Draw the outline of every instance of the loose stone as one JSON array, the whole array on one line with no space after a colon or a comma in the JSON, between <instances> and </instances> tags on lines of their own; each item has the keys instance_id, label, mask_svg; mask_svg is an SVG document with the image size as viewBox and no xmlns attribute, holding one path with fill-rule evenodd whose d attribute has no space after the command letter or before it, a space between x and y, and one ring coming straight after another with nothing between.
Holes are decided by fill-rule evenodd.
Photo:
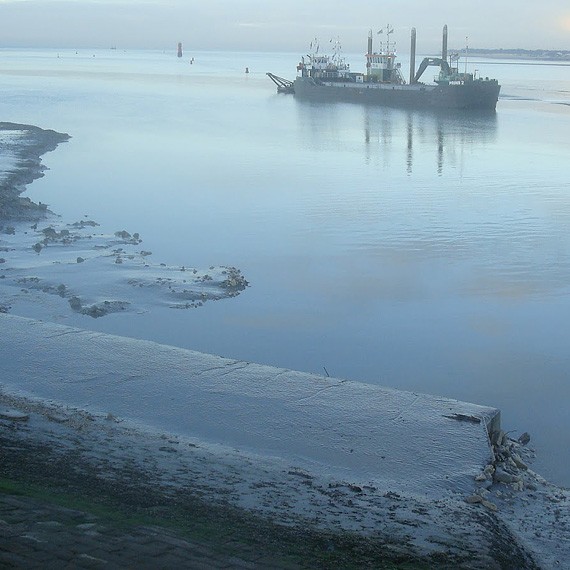
<instances>
[{"instance_id":1,"label":"loose stone","mask_svg":"<svg viewBox=\"0 0 570 570\"><path fill-rule=\"evenodd\" d=\"M467 503L472 504L480 503L484 500L483 499L480 495L476 494L468 496L466 499L465 499Z\"/></svg>"},{"instance_id":2,"label":"loose stone","mask_svg":"<svg viewBox=\"0 0 570 570\"><path fill-rule=\"evenodd\" d=\"M496 469L494 476L494 480L497 482L506 483L514 483L519 481L519 478L501 469Z\"/></svg>"},{"instance_id":3,"label":"loose stone","mask_svg":"<svg viewBox=\"0 0 570 570\"><path fill-rule=\"evenodd\" d=\"M8 410L0 410L0 419L3 419L17 421L26 421L29 419L29 415L16 410Z\"/></svg>"},{"instance_id":4,"label":"loose stone","mask_svg":"<svg viewBox=\"0 0 570 570\"><path fill-rule=\"evenodd\" d=\"M482 499L481 502L482 505L486 508L494 512L498 511L498 507L493 503L484 499Z\"/></svg>"},{"instance_id":5,"label":"loose stone","mask_svg":"<svg viewBox=\"0 0 570 570\"><path fill-rule=\"evenodd\" d=\"M520 469L524 470L528 470L528 467L519 456L515 453L511 454L511 458L515 465Z\"/></svg>"},{"instance_id":6,"label":"loose stone","mask_svg":"<svg viewBox=\"0 0 570 570\"><path fill-rule=\"evenodd\" d=\"M529 443L531 438L529 433L528 432L524 432L518 439L518 440L521 445L525 445Z\"/></svg>"}]
</instances>

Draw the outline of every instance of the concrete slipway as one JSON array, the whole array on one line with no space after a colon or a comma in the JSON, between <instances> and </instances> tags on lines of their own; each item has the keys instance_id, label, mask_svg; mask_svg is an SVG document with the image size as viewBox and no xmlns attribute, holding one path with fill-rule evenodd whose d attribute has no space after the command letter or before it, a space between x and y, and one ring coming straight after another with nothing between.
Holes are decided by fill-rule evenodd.
<instances>
[{"instance_id":1,"label":"concrete slipway","mask_svg":"<svg viewBox=\"0 0 570 570\"><path fill-rule=\"evenodd\" d=\"M498 418L498 410L441 398L247 363L148 342L113 336L8 316L2 316L2 354L11 354L2 364L4 383L40 397L138 422L154 429L281 458L294 463L322 469L336 476L364 482L380 479L387 490L412 492L418 489L432 497L443 497L449 489L472 493L473 477L492 459L487 427Z\"/></svg>"},{"instance_id":2,"label":"concrete slipway","mask_svg":"<svg viewBox=\"0 0 570 570\"><path fill-rule=\"evenodd\" d=\"M360 532L372 537L381 532L400 539L408 552L429 553L442 548L461 551L488 564L497 546L497 528L502 528L505 549L519 542L522 548L544 557L543 547L531 541L532 530L517 532L518 510L505 498L514 496L506 484L493 503L488 493L499 484L483 474L485 467L495 462L499 444L492 449L488 432L501 433L497 409L442 398L264 366L142 341L103 334L2 314L0 318L0 397L4 408L28 410L38 438L89 438L83 449L98 465L131 457L147 460L153 452L161 459L154 463L158 481L187 485L183 473L192 473L192 485L207 481L212 500L223 491L235 504L293 525L307 520L320 527ZM508 520L502 520L494 508L502 501L512 505ZM558 559L550 544L560 544L560 536L553 533L544 548L552 559ZM159 455L166 439L181 452ZM523 489L522 477L508 482ZM484 484L477 495L477 476ZM465 502L475 494L476 505ZM544 492L554 496L555 490L545 487Z\"/></svg>"}]
</instances>

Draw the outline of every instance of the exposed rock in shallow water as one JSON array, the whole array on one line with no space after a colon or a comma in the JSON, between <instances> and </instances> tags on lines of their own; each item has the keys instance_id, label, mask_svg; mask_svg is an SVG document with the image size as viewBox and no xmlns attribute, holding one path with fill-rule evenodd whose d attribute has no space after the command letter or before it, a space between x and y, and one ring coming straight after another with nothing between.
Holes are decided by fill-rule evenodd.
<instances>
[{"instance_id":1,"label":"exposed rock in shallow water","mask_svg":"<svg viewBox=\"0 0 570 570\"><path fill-rule=\"evenodd\" d=\"M86 227L96 227L100 225L94 221L90 220L81 220L81 221L70 224L70 227L78 228L82 229Z\"/></svg>"},{"instance_id":2,"label":"exposed rock in shallow water","mask_svg":"<svg viewBox=\"0 0 570 570\"><path fill-rule=\"evenodd\" d=\"M107 315L111 313L118 312L126 310L130 303L122 301L103 301L102 303L94 304L87 307L82 307L79 312L83 314L94 318L98 318Z\"/></svg>"},{"instance_id":3,"label":"exposed rock in shallow water","mask_svg":"<svg viewBox=\"0 0 570 570\"><path fill-rule=\"evenodd\" d=\"M530 437L529 433L525 432L518 438L518 442L522 445L527 445L530 441L531 437Z\"/></svg>"},{"instance_id":4,"label":"exposed rock in shallow water","mask_svg":"<svg viewBox=\"0 0 570 570\"><path fill-rule=\"evenodd\" d=\"M164 263L151 263L151 251L139 249L140 235L123 231L112 234L92 233L93 222L88 224L62 224L51 219L49 224L34 224L35 229L18 230L14 240L6 243L6 262L0 265L0 276L6 286L16 286L19 294L6 299L13 303L23 295L25 285L27 303L36 298L33 294L40 292L66 299L72 311L94 318L125 311L146 310L154 303L176 309L190 309L199 307L209 301L238 296L249 284L238 268L226 266L211 266L207 273L188 266L171 267ZM38 299L43 305L47 301Z\"/></svg>"},{"instance_id":5,"label":"exposed rock in shallow water","mask_svg":"<svg viewBox=\"0 0 570 570\"><path fill-rule=\"evenodd\" d=\"M120 301L105 301L87 306L84 306L80 298L76 296L69 299L69 304L73 311L95 318L97 318L116 312L124 311L128 308L129 304L128 302Z\"/></svg>"}]
</instances>

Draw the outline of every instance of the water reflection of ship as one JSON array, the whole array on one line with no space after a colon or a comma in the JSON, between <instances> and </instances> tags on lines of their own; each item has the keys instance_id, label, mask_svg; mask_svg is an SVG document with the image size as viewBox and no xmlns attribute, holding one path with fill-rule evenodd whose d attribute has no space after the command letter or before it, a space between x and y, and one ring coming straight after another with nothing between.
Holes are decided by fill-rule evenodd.
<instances>
[{"instance_id":1,"label":"water reflection of ship","mask_svg":"<svg viewBox=\"0 0 570 570\"><path fill-rule=\"evenodd\" d=\"M462 164L465 150L476 145L483 145L495 140L497 125L497 115L434 114L428 115L424 113L385 110L376 113L366 107L363 120L364 128L365 154L367 163L373 161L375 157L387 156L397 149L395 145L401 145L406 154L406 170L410 175L413 171L414 153L435 150L437 173L442 174L446 160L456 166ZM404 126L405 138L400 134ZM377 153L376 149L384 152Z\"/></svg>"},{"instance_id":2,"label":"water reflection of ship","mask_svg":"<svg viewBox=\"0 0 570 570\"><path fill-rule=\"evenodd\" d=\"M401 163L402 171L410 174L415 170L428 167L435 161L436 171L441 174L446 166L461 168L474 149L493 143L496 139L498 119L496 114L453 112L442 113L371 106L358 106L340 102L324 104L301 100L295 100L299 123L304 142L308 149L319 151L330 149L360 153L366 163L376 164L383 168L392 168ZM361 148L356 141L362 141Z\"/></svg>"}]
</instances>

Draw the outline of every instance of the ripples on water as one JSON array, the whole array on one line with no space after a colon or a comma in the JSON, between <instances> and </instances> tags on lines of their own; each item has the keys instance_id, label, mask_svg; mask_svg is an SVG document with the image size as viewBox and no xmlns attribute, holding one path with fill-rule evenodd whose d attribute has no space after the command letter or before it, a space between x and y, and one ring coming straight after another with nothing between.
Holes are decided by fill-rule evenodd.
<instances>
[{"instance_id":1,"label":"ripples on water","mask_svg":"<svg viewBox=\"0 0 570 570\"><path fill-rule=\"evenodd\" d=\"M187 312L153 309L145 315L116 315L95 321L74 316L44 315L67 323L290 368L333 375L500 406L505 429L532 432L540 452L537 469L557 481L569 485L570 418L567 412L570 326L570 209L568 171L570 113L566 67L476 63L482 75L496 76L504 86L496 115L445 116L344 104L315 105L277 94L265 71L292 78L298 55L194 53L194 66L167 53L118 51L110 53L2 52L1 120L34 124L70 133L74 139L44 158L51 171L30 187L30 194L73 222L86 213L111 231L124 228L141 233L156 262L205 266L223 264L239 266L252 286L240 297Z\"/></svg>"}]
</instances>

